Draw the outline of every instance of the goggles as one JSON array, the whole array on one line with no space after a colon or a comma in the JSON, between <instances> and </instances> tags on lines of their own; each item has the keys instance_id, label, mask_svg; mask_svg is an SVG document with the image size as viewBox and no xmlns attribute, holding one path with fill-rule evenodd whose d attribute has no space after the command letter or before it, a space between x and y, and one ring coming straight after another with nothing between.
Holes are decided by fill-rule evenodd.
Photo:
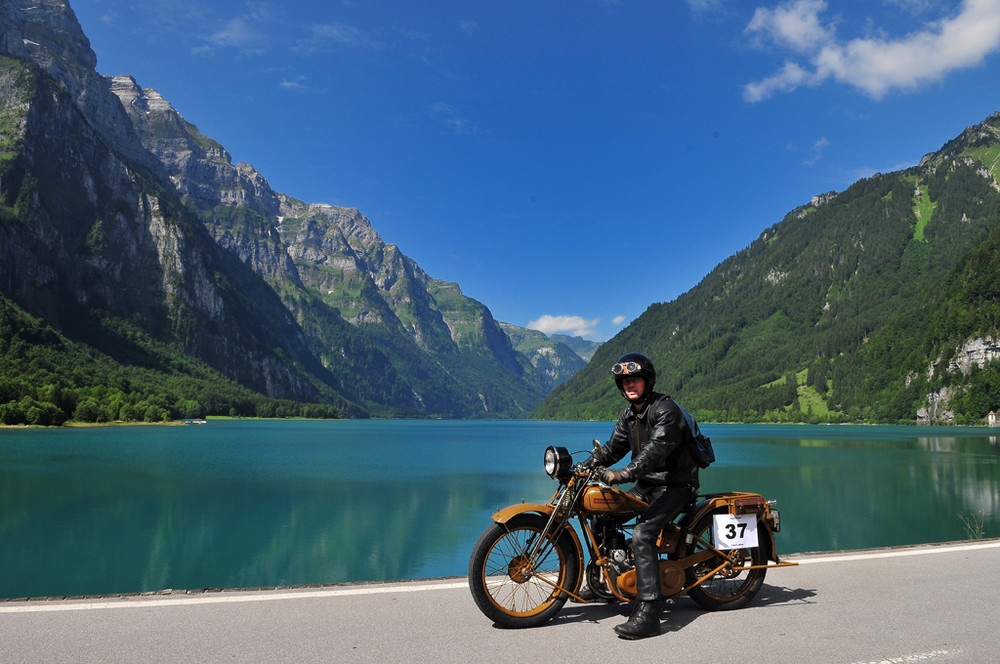
<instances>
[{"instance_id":1,"label":"goggles","mask_svg":"<svg viewBox=\"0 0 1000 664\"><path fill-rule=\"evenodd\" d=\"M611 370L614 375L641 373L642 368L637 362L626 362L624 363L618 363L614 364Z\"/></svg>"}]
</instances>

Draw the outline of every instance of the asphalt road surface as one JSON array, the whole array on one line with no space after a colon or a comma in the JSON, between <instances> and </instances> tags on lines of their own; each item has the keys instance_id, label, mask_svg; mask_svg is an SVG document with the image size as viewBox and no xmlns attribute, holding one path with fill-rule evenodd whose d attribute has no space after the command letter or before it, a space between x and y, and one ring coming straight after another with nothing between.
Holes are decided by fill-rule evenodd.
<instances>
[{"instance_id":1,"label":"asphalt road surface","mask_svg":"<svg viewBox=\"0 0 1000 664\"><path fill-rule=\"evenodd\" d=\"M0 601L0 664L117 662L248 663L430 662L437 664L480 662L611 662L627 656L632 661L737 664L761 662L772 664L980 664L1000 661L1000 624L997 598L1000 578L1000 539L971 542L843 553L787 556L801 565L770 570L761 593L746 609L707 613L685 597L664 604L662 634L642 641L621 641L612 628L623 620L624 605L570 604L547 625L529 630L496 629L475 607L464 578L255 591L167 593L145 596L59 600Z\"/></svg>"}]
</instances>

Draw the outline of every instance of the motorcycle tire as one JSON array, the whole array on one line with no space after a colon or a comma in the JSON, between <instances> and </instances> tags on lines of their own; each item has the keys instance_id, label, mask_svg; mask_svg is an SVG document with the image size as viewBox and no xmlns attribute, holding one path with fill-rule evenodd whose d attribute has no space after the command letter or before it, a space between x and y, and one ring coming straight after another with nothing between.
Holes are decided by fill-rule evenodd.
<instances>
[{"instance_id":1,"label":"motorcycle tire","mask_svg":"<svg viewBox=\"0 0 1000 664\"><path fill-rule=\"evenodd\" d=\"M703 608L710 610L729 610L741 608L751 601L761 588L766 574L766 568L752 569L739 569L744 566L766 565L771 556L769 540L763 533L765 526L760 524L761 535L758 547L740 549L726 552L735 560L735 566L724 568L688 591L688 595ZM691 530L694 537L685 555L691 555L710 548L714 540L714 525L713 514L707 514L699 520ZM697 579L725 563L721 555L717 555L687 570L687 584L694 583Z\"/></svg>"},{"instance_id":2,"label":"motorcycle tire","mask_svg":"<svg viewBox=\"0 0 1000 664\"><path fill-rule=\"evenodd\" d=\"M552 618L566 603L568 595L557 588L573 589L569 584L576 584L579 576L579 554L570 533L565 532L556 540L549 540L540 550L540 559L531 569L524 565L526 555L546 525L548 519L538 514L520 514L503 523L493 523L480 537L474 546L469 567L469 582L474 601L482 612L498 626L508 628L524 628L538 626Z\"/></svg>"}]
</instances>

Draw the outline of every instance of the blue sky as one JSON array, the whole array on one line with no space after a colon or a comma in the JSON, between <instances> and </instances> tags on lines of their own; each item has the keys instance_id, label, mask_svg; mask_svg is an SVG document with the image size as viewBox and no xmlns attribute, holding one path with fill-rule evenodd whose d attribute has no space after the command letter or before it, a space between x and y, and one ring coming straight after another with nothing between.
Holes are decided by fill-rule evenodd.
<instances>
[{"instance_id":1,"label":"blue sky","mask_svg":"<svg viewBox=\"0 0 1000 664\"><path fill-rule=\"evenodd\" d=\"M274 189L304 201L359 208L386 242L395 244L433 277L457 283L505 322L605 341L656 302L671 301L797 206L872 174L906 168L1000 108L1000 0L751 1L747 0L282 0L70 0L106 75L127 74L163 95L185 118L263 174Z\"/></svg>"}]
</instances>

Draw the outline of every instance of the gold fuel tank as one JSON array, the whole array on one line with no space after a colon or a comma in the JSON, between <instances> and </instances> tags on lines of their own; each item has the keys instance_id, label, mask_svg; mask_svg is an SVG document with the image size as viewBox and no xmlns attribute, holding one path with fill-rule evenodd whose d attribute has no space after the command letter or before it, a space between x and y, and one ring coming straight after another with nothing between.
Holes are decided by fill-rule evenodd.
<instances>
[{"instance_id":1,"label":"gold fuel tank","mask_svg":"<svg viewBox=\"0 0 1000 664\"><path fill-rule=\"evenodd\" d=\"M582 501L584 511L594 513L633 514L641 513L648 507L647 503L623 491L608 487L591 486L585 490Z\"/></svg>"}]
</instances>

